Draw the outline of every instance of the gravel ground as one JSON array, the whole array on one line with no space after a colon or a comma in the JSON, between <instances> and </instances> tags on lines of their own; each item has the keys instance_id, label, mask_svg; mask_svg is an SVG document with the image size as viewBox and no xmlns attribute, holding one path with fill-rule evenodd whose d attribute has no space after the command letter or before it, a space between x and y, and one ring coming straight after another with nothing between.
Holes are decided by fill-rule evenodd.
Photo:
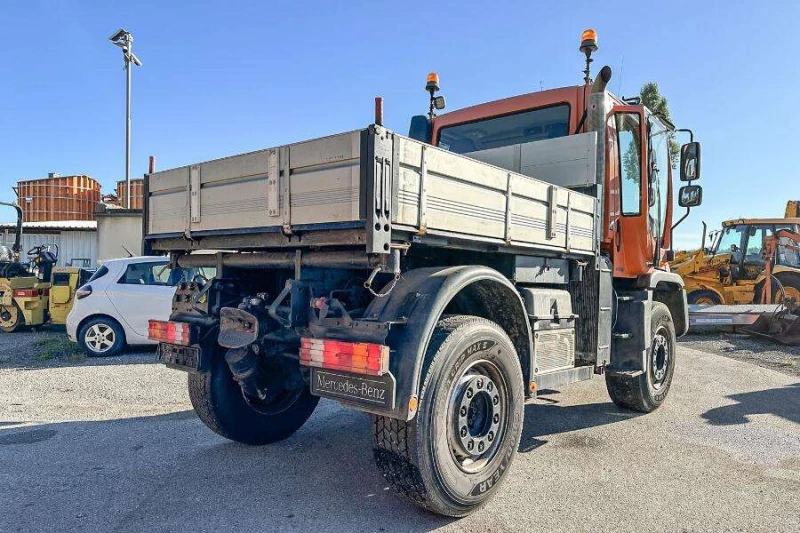
<instances>
[{"instance_id":1,"label":"gravel ground","mask_svg":"<svg viewBox=\"0 0 800 533\"><path fill-rule=\"evenodd\" d=\"M64 326L47 325L39 327L35 330L26 330L10 334L0 333L0 368L34 368L88 365L92 366L103 365L134 364L139 363L156 362L154 347L133 347L120 356L108 358L88 358L76 343L70 342L66 335Z\"/></svg>"},{"instance_id":2,"label":"gravel ground","mask_svg":"<svg viewBox=\"0 0 800 533\"><path fill-rule=\"evenodd\" d=\"M766 368L681 346L671 395L663 407L645 417L618 408L610 402L601 378L548 392L526 406L521 449L497 496L483 509L462 521L432 516L395 498L373 465L369 417L324 400L306 425L291 438L268 447L251 447L229 442L208 430L193 413L186 392L186 374L153 363L153 354L76 362L38 360L29 368L0 367L0 530L4 532L251 532L262 531L389 532L418 531L701 532L795 533L800 530L800 380Z\"/></svg>"},{"instance_id":3,"label":"gravel ground","mask_svg":"<svg viewBox=\"0 0 800 533\"><path fill-rule=\"evenodd\" d=\"M786 346L770 340L743 334L710 330L693 332L679 339L679 345L705 352L750 362L766 368L770 368L790 375L800 377L800 346Z\"/></svg>"}]
</instances>

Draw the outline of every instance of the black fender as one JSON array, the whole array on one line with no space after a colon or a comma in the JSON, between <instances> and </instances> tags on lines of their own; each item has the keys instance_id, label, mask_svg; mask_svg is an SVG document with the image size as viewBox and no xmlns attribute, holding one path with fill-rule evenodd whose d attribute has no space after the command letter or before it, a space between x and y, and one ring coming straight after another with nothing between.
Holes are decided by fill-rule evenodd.
<instances>
[{"instance_id":1,"label":"black fender","mask_svg":"<svg viewBox=\"0 0 800 533\"><path fill-rule=\"evenodd\" d=\"M657 270L645 276L646 287L652 291L652 300L664 303L669 309L673 319L677 336L680 337L688 333L689 323L687 296L683 279L676 273Z\"/></svg>"},{"instance_id":2,"label":"black fender","mask_svg":"<svg viewBox=\"0 0 800 533\"><path fill-rule=\"evenodd\" d=\"M645 371L651 339L650 333L653 302L663 302L668 308L672 316L677 336L683 336L688 331L688 306L682 277L674 273L662 271L654 271L646 275L639 277L633 285L625 289L620 288L617 292L618 300L615 316L615 324L609 368L610 372L639 373Z\"/></svg>"},{"instance_id":3,"label":"black fender","mask_svg":"<svg viewBox=\"0 0 800 533\"><path fill-rule=\"evenodd\" d=\"M375 298L365 312L364 318L391 324L387 340L390 350L390 370L396 381L395 405L391 416L405 420L411 420L416 414L422 373L425 362L425 355L436 324L445 313L477 315L492 320L505 330L515 345L523 370L524 390L529 391L528 382L532 381L532 338L530 324L522 299L513 284L504 276L495 270L484 266L468 265L464 266L421 268L404 273L388 296Z\"/></svg>"}]
</instances>

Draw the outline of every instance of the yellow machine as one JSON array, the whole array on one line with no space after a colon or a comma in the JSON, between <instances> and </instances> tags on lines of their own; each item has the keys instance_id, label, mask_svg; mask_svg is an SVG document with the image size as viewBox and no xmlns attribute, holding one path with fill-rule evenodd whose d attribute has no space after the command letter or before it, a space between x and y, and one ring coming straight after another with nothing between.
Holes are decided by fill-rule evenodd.
<instances>
[{"instance_id":1,"label":"yellow machine","mask_svg":"<svg viewBox=\"0 0 800 533\"><path fill-rule=\"evenodd\" d=\"M47 323L64 324L74 302L76 289L87 281L90 271L75 267L56 267L58 252L51 251L50 246L38 246L28 251L30 264L20 263L20 245L22 225L22 212L18 205L0 202L16 209L18 217L15 241L11 249L0 250L0 330L10 333L18 330L25 326L35 326Z\"/></svg>"},{"instance_id":2,"label":"yellow machine","mask_svg":"<svg viewBox=\"0 0 800 533\"><path fill-rule=\"evenodd\" d=\"M684 279L689 304L739 304L762 303L762 294L765 289L765 272L766 262L762 254L766 240L782 229L798 232L800 228L800 201L789 201L787 205L785 218L757 219L736 219L723 222L720 230L711 233L711 247L690 252L678 253L669 266ZM777 303L786 298L800 301L800 254L790 247L779 249L772 260L772 286L780 290L770 290L772 301L763 303ZM706 242L706 230L704 222L703 246Z\"/></svg>"}]
</instances>

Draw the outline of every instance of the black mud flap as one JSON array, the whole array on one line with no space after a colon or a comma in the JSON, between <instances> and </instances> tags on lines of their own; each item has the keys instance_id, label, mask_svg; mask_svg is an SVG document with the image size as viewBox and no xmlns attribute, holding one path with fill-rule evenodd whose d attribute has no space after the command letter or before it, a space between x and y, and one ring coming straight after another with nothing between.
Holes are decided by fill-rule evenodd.
<instances>
[{"instance_id":1,"label":"black mud flap","mask_svg":"<svg viewBox=\"0 0 800 533\"><path fill-rule=\"evenodd\" d=\"M395 398L395 378L389 373L382 376L361 375L340 371L311 367L311 392L315 395L339 401L349 407L378 414L384 414L394 408Z\"/></svg>"}]
</instances>

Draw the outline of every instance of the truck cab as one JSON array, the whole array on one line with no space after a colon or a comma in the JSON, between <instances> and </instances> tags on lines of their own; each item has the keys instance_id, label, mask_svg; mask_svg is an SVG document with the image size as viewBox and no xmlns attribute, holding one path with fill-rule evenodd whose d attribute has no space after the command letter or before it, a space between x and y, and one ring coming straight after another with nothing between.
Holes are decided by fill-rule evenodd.
<instances>
[{"instance_id":1,"label":"truck cab","mask_svg":"<svg viewBox=\"0 0 800 533\"><path fill-rule=\"evenodd\" d=\"M600 106L591 109L595 83L536 92L485 103L433 117L416 116L411 119L410 137L422 139L446 150L505 166L521 153L511 154L503 162L490 155L502 149L592 132L596 127L598 151L603 157L598 159L596 187L603 193L602 250L613 257L614 277L632 279L647 275L655 269L663 269L671 254L673 218L673 160L679 154L670 154L670 142L675 132L674 126L639 103L632 105L605 90L606 82L598 81L598 88L604 96ZM546 168L530 168L530 175L550 181ZM596 115L594 125L588 120L590 112ZM683 148L696 150L697 142Z\"/></svg>"}]
</instances>

